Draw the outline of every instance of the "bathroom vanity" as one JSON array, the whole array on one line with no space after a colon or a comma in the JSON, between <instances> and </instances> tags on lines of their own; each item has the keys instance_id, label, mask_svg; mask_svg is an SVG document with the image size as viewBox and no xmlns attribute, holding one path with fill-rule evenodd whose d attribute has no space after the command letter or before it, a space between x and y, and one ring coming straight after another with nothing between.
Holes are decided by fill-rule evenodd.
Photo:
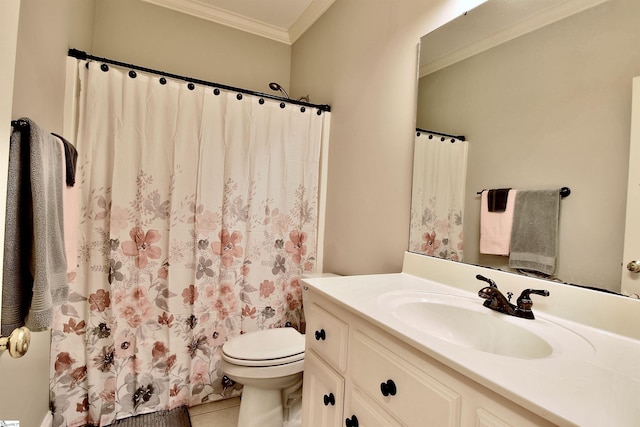
<instances>
[{"instance_id":1,"label":"bathroom vanity","mask_svg":"<svg viewBox=\"0 0 640 427\"><path fill-rule=\"evenodd\" d=\"M635 325L640 325L640 302L616 296L603 295L593 291L407 253L403 273L380 275L304 279L304 301L307 324L303 400L303 426L550 426L640 426L640 342ZM524 289L545 287L551 294L546 298L533 296L535 320L517 318L488 310L476 293L484 284L474 278L479 273L492 278L503 292L511 291L516 295ZM626 310L629 314L623 322L612 320ZM587 325L581 310L591 311Z\"/></svg>"}]
</instances>

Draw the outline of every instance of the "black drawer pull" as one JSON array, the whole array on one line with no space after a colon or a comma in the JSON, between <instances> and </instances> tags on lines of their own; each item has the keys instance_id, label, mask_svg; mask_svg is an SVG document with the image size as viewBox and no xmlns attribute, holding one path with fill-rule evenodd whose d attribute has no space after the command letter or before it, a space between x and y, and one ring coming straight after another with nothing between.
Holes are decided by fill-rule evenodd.
<instances>
[{"instance_id":1,"label":"black drawer pull","mask_svg":"<svg viewBox=\"0 0 640 427\"><path fill-rule=\"evenodd\" d=\"M357 417L354 415L351 416L353 417L345 419L345 423L346 427L357 427L359 426Z\"/></svg>"},{"instance_id":2,"label":"black drawer pull","mask_svg":"<svg viewBox=\"0 0 640 427\"><path fill-rule=\"evenodd\" d=\"M315 331L315 336L316 340L320 341L321 340L325 340L326 338L326 334L324 329L322 329L318 331Z\"/></svg>"},{"instance_id":3,"label":"black drawer pull","mask_svg":"<svg viewBox=\"0 0 640 427\"><path fill-rule=\"evenodd\" d=\"M390 379L380 384L380 388L381 392L385 397L391 395L391 396L395 396L397 392L397 389L394 381Z\"/></svg>"},{"instance_id":4,"label":"black drawer pull","mask_svg":"<svg viewBox=\"0 0 640 427\"><path fill-rule=\"evenodd\" d=\"M324 405L326 406L330 405L335 406L335 397L332 392L327 395L324 395L323 400L324 398Z\"/></svg>"}]
</instances>

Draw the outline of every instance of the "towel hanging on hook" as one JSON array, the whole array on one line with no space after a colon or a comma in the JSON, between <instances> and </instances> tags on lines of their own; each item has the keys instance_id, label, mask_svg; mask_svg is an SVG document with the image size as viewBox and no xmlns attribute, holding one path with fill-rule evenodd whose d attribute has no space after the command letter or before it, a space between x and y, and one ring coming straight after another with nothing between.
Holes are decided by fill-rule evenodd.
<instances>
[{"instance_id":1,"label":"towel hanging on hook","mask_svg":"<svg viewBox=\"0 0 640 427\"><path fill-rule=\"evenodd\" d=\"M11 126L18 129L22 130L23 129L29 128L29 123L27 120L23 119L19 119L17 120L12 120L11 122Z\"/></svg>"}]
</instances>

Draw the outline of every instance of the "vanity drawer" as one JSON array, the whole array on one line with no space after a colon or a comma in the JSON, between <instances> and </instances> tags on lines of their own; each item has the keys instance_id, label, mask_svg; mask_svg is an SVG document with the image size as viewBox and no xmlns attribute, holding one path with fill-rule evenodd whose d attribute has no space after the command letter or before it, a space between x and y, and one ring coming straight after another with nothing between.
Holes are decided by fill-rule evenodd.
<instances>
[{"instance_id":1,"label":"vanity drawer","mask_svg":"<svg viewBox=\"0 0 640 427\"><path fill-rule=\"evenodd\" d=\"M341 372L345 372L347 359L348 329L348 325L315 303L311 303L304 308L307 323L306 332L306 348L314 350L325 360L335 368Z\"/></svg>"},{"instance_id":2,"label":"vanity drawer","mask_svg":"<svg viewBox=\"0 0 640 427\"><path fill-rule=\"evenodd\" d=\"M350 351L351 380L374 401L410 426L426 425L431 426L459 426L462 400L461 396L434 378L411 364L359 331L354 331Z\"/></svg>"}]
</instances>

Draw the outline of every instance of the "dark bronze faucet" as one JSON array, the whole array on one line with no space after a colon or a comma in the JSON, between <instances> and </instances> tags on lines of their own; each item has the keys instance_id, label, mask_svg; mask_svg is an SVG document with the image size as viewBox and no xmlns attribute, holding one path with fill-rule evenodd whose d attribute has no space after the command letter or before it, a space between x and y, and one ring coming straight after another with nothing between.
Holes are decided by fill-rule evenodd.
<instances>
[{"instance_id":1,"label":"dark bronze faucet","mask_svg":"<svg viewBox=\"0 0 640 427\"><path fill-rule=\"evenodd\" d=\"M486 307L499 312L505 314L528 319L534 319L535 317L531 309L533 303L529 294L535 294L543 296L549 296L549 291L545 290L527 289L523 290L517 300L517 305L510 303L512 293L508 292L508 298L503 295L494 281L481 275L476 275L476 279L487 282L489 286L483 288L478 292L478 296L486 300L483 305Z\"/></svg>"}]
</instances>

